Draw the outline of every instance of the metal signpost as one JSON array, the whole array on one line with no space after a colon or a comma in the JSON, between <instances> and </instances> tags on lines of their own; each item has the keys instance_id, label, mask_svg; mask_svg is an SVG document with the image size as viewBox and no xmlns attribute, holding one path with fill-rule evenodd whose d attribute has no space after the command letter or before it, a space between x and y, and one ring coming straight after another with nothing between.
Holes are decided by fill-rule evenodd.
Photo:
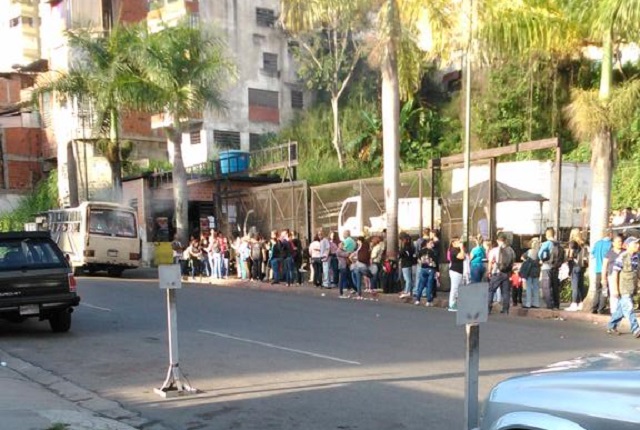
<instances>
[{"instance_id":1,"label":"metal signpost","mask_svg":"<svg viewBox=\"0 0 640 430\"><path fill-rule=\"evenodd\" d=\"M161 388L154 388L154 393L166 398L196 394L198 390L189 386L179 367L178 334L177 325L176 290L181 288L181 274L179 265L159 265L159 283L161 289L165 289L167 294L168 330L169 351L170 363L166 378Z\"/></svg>"},{"instance_id":2,"label":"metal signpost","mask_svg":"<svg viewBox=\"0 0 640 430\"><path fill-rule=\"evenodd\" d=\"M479 283L460 287L458 297L458 311L456 315L456 324L460 326L466 325L466 351L465 400L465 430L472 430L478 426L479 414L478 388L479 374L479 324L488 321L488 306L489 286L485 283Z\"/></svg>"}]
</instances>

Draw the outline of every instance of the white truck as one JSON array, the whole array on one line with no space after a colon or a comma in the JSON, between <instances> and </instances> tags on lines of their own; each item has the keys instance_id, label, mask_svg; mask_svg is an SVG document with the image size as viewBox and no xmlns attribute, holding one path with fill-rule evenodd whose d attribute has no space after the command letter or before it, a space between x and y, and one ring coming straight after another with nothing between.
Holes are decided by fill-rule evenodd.
<instances>
[{"instance_id":1,"label":"white truck","mask_svg":"<svg viewBox=\"0 0 640 430\"><path fill-rule=\"evenodd\" d=\"M338 230L342 238L345 230L349 230L352 237L364 235L379 234L386 228L386 214L384 205L374 201L364 204L361 196L348 197L343 201L339 212L338 223ZM420 230L420 198L399 198L398 203L398 225L399 231L411 234L418 234ZM422 228L431 227L431 197L422 198ZM434 225L440 225L441 209L437 199L435 199Z\"/></svg>"},{"instance_id":2,"label":"white truck","mask_svg":"<svg viewBox=\"0 0 640 430\"><path fill-rule=\"evenodd\" d=\"M555 164L550 161L522 161L498 163L496 169L496 181L517 189L541 195L548 200L541 203L532 201L507 201L496 203L496 227L520 235L537 235L544 232L545 228L554 224L556 209L555 204L558 187L555 181ZM590 166L585 163L576 163L564 162L562 166L561 177L560 228L584 228L588 227L591 192L592 174ZM490 179L488 166L473 166L470 171L470 187ZM452 173L452 193L463 190L464 176L464 169L455 169ZM475 210L483 211L483 207Z\"/></svg>"}]
</instances>

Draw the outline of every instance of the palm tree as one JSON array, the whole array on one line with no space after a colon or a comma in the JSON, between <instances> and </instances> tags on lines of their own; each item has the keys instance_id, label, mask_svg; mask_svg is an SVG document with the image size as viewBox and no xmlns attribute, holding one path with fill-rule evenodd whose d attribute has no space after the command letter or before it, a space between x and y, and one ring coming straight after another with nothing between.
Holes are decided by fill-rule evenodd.
<instances>
[{"instance_id":1,"label":"palm tree","mask_svg":"<svg viewBox=\"0 0 640 430\"><path fill-rule=\"evenodd\" d=\"M70 48L75 49L77 53L68 71L58 72L40 77L34 92L35 97L46 92L55 92L61 102L72 101L79 107L86 103L90 104L96 113L96 133L98 138L108 137L105 153L111 167L112 182L115 200L120 201L122 185L121 177L122 163L120 144L120 126L123 113L140 106L140 101L144 94L138 73L132 68L126 56L130 46L134 45L137 34L136 26L117 25L108 33L91 31L86 29L74 30L67 33Z\"/></svg>"},{"instance_id":2,"label":"palm tree","mask_svg":"<svg viewBox=\"0 0 640 430\"><path fill-rule=\"evenodd\" d=\"M387 255L392 260L396 260L398 253L398 212L399 158L400 137L399 128L400 99L401 95L407 97L417 89L422 75L421 68L428 59L441 53L451 25L448 15L450 3L442 0L425 2L421 0L386 0L378 2L377 29L377 42L372 54L372 59L380 68L382 81L381 90L383 140L383 174L386 212L387 216ZM428 46L420 46L420 36L428 36Z\"/></svg>"},{"instance_id":3,"label":"palm tree","mask_svg":"<svg viewBox=\"0 0 640 430\"><path fill-rule=\"evenodd\" d=\"M183 22L175 26L166 27L157 32L150 33L146 30L140 38L141 44L130 52L133 61L142 72L142 77L147 87L146 109L153 112L163 112L168 120L163 128L173 151L173 190L177 233L184 242L188 237L188 194L186 173L182 155L182 134L189 131L190 118L201 117L204 108L224 108L225 104L222 95L222 88L228 84L233 74L233 67L225 56L222 44L218 38L187 22Z\"/></svg>"},{"instance_id":4,"label":"palm tree","mask_svg":"<svg viewBox=\"0 0 640 430\"><path fill-rule=\"evenodd\" d=\"M281 0L281 12L280 21L285 31L293 37L301 45L300 56L305 77L312 86L329 91L333 116L333 144L340 168L344 168L344 151L340 123L339 103L354 74L357 65L363 53L365 44L361 37L356 37L355 33L363 29L370 3L368 0Z\"/></svg>"},{"instance_id":5,"label":"palm tree","mask_svg":"<svg viewBox=\"0 0 640 430\"><path fill-rule=\"evenodd\" d=\"M486 27L485 38L503 52L507 50L516 55L525 53L540 52L548 54L569 53L580 53L586 44L601 46L603 56L600 63L601 77L598 89L572 91L572 104L566 110L570 125L577 137L591 143L592 182L590 220L590 241L592 246L605 234L609 218L613 170L615 166L616 148L615 131L630 121L640 102L640 83L638 79L628 81L617 87L613 86L613 45L639 39L640 2L636 0L529 0L521 4L526 10L520 16L520 20L504 19L504 10L493 9L494 17L500 15L503 19L491 21ZM584 308L588 310L595 289L591 287ZM590 285L595 286L593 276Z\"/></svg>"}]
</instances>

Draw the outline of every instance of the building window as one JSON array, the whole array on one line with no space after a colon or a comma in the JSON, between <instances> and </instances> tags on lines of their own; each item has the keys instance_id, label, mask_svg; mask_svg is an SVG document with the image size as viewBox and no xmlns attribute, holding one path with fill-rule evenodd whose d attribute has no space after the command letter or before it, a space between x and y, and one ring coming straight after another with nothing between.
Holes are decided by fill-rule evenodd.
<instances>
[{"instance_id":1,"label":"building window","mask_svg":"<svg viewBox=\"0 0 640 430\"><path fill-rule=\"evenodd\" d=\"M304 107L304 98L303 93L302 91L292 90L291 93L291 107L294 109L303 109Z\"/></svg>"},{"instance_id":2,"label":"building window","mask_svg":"<svg viewBox=\"0 0 640 430\"><path fill-rule=\"evenodd\" d=\"M269 134L250 133L249 137L250 151L257 151L263 149L268 146Z\"/></svg>"},{"instance_id":3,"label":"building window","mask_svg":"<svg viewBox=\"0 0 640 430\"><path fill-rule=\"evenodd\" d=\"M263 53L263 70L270 74L276 74L278 70L278 55L271 53Z\"/></svg>"},{"instance_id":4,"label":"building window","mask_svg":"<svg viewBox=\"0 0 640 430\"><path fill-rule=\"evenodd\" d=\"M9 22L9 26L12 27L17 27L20 23L20 17L18 17L11 19Z\"/></svg>"},{"instance_id":5,"label":"building window","mask_svg":"<svg viewBox=\"0 0 640 430\"><path fill-rule=\"evenodd\" d=\"M199 130L195 131L190 132L190 141L192 145L196 145L201 143L201 131Z\"/></svg>"},{"instance_id":6,"label":"building window","mask_svg":"<svg viewBox=\"0 0 640 430\"><path fill-rule=\"evenodd\" d=\"M223 150L239 150L241 147L240 136L239 132L232 131L214 130L214 142L218 149Z\"/></svg>"},{"instance_id":7,"label":"building window","mask_svg":"<svg viewBox=\"0 0 640 430\"><path fill-rule=\"evenodd\" d=\"M249 103L249 120L256 122L267 122L279 124L279 93L275 91L262 90L250 88L248 93Z\"/></svg>"},{"instance_id":8,"label":"building window","mask_svg":"<svg viewBox=\"0 0 640 430\"><path fill-rule=\"evenodd\" d=\"M261 8L257 7L256 10L256 21L258 26L265 27L273 27L275 20L275 13L273 9Z\"/></svg>"}]
</instances>

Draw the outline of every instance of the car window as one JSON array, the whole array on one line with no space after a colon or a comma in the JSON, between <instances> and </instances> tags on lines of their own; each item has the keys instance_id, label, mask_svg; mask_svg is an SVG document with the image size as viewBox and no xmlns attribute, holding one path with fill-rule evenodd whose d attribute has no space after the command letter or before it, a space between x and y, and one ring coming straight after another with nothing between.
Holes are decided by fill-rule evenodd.
<instances>
[{"instance_id":1,"label":"car window","mask_svg":"<svg viewBox=\"0 0 640 430\"><path fill-rule=\"evenodd\" d=\"M55 246L52 242L45 240L28 238L30 239L22 239L0 240L0 271L4 271L28 268L38 269L64 266L63 257L59 251L56 251Z\"/></svg>"}]
</instances>

